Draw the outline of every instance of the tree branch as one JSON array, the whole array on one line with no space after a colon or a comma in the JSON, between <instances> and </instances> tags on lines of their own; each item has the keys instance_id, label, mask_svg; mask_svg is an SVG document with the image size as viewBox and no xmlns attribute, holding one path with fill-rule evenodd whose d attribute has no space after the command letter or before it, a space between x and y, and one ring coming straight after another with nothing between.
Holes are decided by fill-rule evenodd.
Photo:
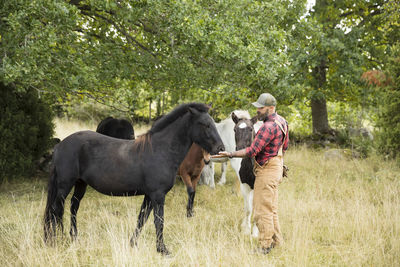
<instances>
[{"instance_id":1,"label":"tree branch","mask_svg":"<svg viewBox=\"0 0 400 267\"><path fill-rule=\"evenodd\" d=\"M156 57L156 54L150 51L150 49L146 47L142 44L139 42L126 31L115 22L112 20L104 16L97 13L90 14L85 11L82 11L82 13L88 16L94 16L100 18L114 26L121 34L127 38L128 42L135 46L140 48L146 52L150 54L154 57Z\"/></svg>"},{"instance_id":2,"label":"tree branch","mask_svg":"<svg viewBox=\"0 0 400 267\"><path fill-rule=\"evenodd\" d=\"M359 8L361 9L349 11L338 16L341 17L345 17L356 14L362 16L362 12L363 13L366 11L362 8ZM367 7L367 9L368 11L373 9L374 10L379 10L381 13L381 10L379 9L377 9L379 5L377 3L376 5L372 5ZM369 13L372 14L374 13Z\"/></svg>"},{"instance_id":3,"label":"tree branch","mask_svg":"<svg viewBox=\"0 0 400 267\"><path fill-rule=\"evenodd\" d=\"M88 92L76 91L72 91L71 93L75 95L82 95L87 97L91 99L100 104L104 105L121 112L128 113L129 113L129 107L124 106L125 110L118 108L113 105L107 103L101 98L99 98L95 96Z\"/></svg>"},{"instance_id":4,"label":"tree branch","mask_svg":"<svg viewBox=\"0 0 400 267\"><path fill-rule=\"evenodd\" d=\"M81 5L79 4L83 1L81 0L70 0L69 3L76 6L80 11L81 9L81 13L85 15L93 18L93 16L97 17L107 22L112 25L124 36L125 36L129 43L130 43L134 46L138 47L146 52L150 54L154 57L156 57L156 54L152 52L149 48L142 44L138 41L125 30L116 22L107 17L97 13L95 11L91 12L88 11L93 11L91 7L87 5ZM141 24L143 29L148 32L155 33L155 32L145 25L143 22L139 21ZM111 16L116 14L115 13L107 11L101 10L96 10L98 11L107 13L111 15ZM140 24L136 23L132 23L135 25L140 27ZM117 6L121 7L120 5Z\"/></svg>"}]
</instances>

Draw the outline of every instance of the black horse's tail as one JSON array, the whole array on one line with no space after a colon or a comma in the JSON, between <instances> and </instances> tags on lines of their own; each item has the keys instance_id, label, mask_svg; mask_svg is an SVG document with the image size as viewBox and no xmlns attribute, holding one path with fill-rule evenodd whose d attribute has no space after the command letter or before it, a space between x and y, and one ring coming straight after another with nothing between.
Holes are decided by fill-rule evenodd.
<instances>
[{"instance_id":1,"label":"black horse's tail","mask_svg":"<svg viewBox=\"0 0 400 267\"><path fill-rule=\"evenodd\" d=\"M62 224L62 217L58 219L57 212L55 206L57 195L57 171L55 166L53 164L51 171L50 178L48 184L47 204L46 205L44 217L44 239L46 243L55 233L57 224Z\"/></svg>"}]
</instances>

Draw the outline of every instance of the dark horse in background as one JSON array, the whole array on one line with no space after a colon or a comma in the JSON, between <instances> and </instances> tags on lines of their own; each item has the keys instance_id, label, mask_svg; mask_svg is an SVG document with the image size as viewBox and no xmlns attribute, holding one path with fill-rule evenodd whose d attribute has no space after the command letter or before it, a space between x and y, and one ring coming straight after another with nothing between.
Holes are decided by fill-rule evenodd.
<instances>
[{"instance_id":1,"label":"dark horse in background","mask_svg":"<svg viewBox=\"0 0 400 267\"><path fill-rule=\"evenodd\" d=\"M133 126L130 122L124 119L118 119L111 117L107 117L100 122L96 130L96 132L109 136L117 138L129 140L133 140L135 139Z\"/></svg>"},{"instance_id":2,"label":"dark horse in background","mask_svg":"<svg viewBox=\"0 0 400 267\"><path fill-rule=\"evenodd\" d=\"M154 220L156 231L156 245L157 251L165 255L170 254L164 243L163 237L165 196L174 184L177 170L194 141L211 154L215 154L225 149L212 119L208 113L209 107L199 103L182 104L155 123L150 130L135 141L112 138L92 131L83 131L72 134L59 143L55 149L53 160L53 165L49 180L47 202L44 217L44 234L45 240L50 240L56 235L57 225L62 228L62 220L64 209L64 201L74 186L75 187L71 202L71 225L70 234L73 240L77 237L76 217L80 202L85 193L88 184L101 193L112 196L124 196L145 195L139 214L136 229L131 241L131 245L136 245L139 234L151 211L154 210Z\"/></svg>"},{"instance_id":3,"label":"dark horse in background","mask_svg":"<svg viewBox=\"0 0 400 267\"><path fill-rule=\"evenodd\" d=\"M188 197L187 212L187 217L191 217L194 215L193 208L194 201L196 190L197 185L200 179L200 177L203 167L210 162L210 154L197 144L193 143L184 159L179 168L177 175L181 176L184 183L186 185Z\"/></svg>"}]
</instances>

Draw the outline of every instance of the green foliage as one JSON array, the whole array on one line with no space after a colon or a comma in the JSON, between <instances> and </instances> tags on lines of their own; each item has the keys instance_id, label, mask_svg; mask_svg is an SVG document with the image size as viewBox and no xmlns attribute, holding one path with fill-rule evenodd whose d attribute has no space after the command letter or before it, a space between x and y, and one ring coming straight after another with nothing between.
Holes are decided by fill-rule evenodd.
<instances>
[{"instance_id":1,"label":"green foliage","mask_svg":"<svg viewBox=\"0 0 400 267\"><path fill-rule=\"evenodd\" d=\"M376 102L371 88L360 83L361 74L368 70L384 69L391 45L399 39L399 5L397 1L379 0L349 0L337 1L317 0L314 9L306 16L306 0L293 1L289 0L257 1L248 0L198 1L174 1L152 0L144 1L64 0L16 1L0 1L0 82L12 85L16 93L33 89L51 95L60 108L58 112L85 119L95 119L114 114L132 119L149 117L153 118L183 102L196 101L213 104L212 116L219 120L235 109L247 109L254 112L250 104L262 92L270 92L278 99L278 111L292 122L293 128L299 135L307 135L313 131L316 114L325 114L325 100L328 104L328 116L321 116L320 120L329 120L331 125L339 129L346 128L346 113L370 112L365 107ZM340 103L346 103L346 109L335 109ZM98 111L98 102L106 106ZM319 128L330 128L327 122ZM384 97L389 99L392 93Z\"/></svg>"},{"instance_id":2,"label":"green foliage","mask_svg":"<svg viewBox=\"0 0 400 267\"><path fill-rule=\"evenodd\" d=\"M47 150L50 146L50 139L53 134L52 112L49 109L48 104L38 97L37 91L33 90L19 93L10 86L6 86L0 82L0 141L0 181L6 178L20 177L32 175L35 170L37 161Z\"/></svg>"},{"instance_id":3,"label":"green foliage","mask_svg":"<svg viewBox=\"0 0 400 267\"><path fill-rule=\"evenodd\" d=\"M350 129L341 129L337 131L336 142L341 148L351 149L351 153L356 157L366 157L370 155L374 151L374 147L373 140L368 137L370 136L364 135L357 130L361 129L356 129L356 133Z\"/></svg>"},{"instance_id":4,"label":"green foliage","mask_svg":"<svg viewBox=\"0 0 400 267\"><path fill-rule=\"evenodd\" d=\"M387 76L390 81L388 86L378 89L383 91L380 94L381 98L380 105L380 111L378 114L377 126L379 130L379 140L378 147L381 152L390 156L395 157L400 155L400 43L398 43L392 47L388 64L387 65Z\"/></svg>"},{"instance_id":5,"label":"green foliage","mask_svg":"<svg viewBox=\"0 0 400 267\"><path fill-rule=\"evenodd\" d=\"M284 116L287 120L289 123L290 130L301 136L306 136L312 134L312 130L311 119L310 108L304 103L299 102L301 101L295 101L292 106L287 107L289 110L283 113L281 111L281 107L279 106L277 107L278 111L278 113L284 115Z\"/></svg>"},{"instance_id":6,"label":"green foliage","mask_svg":"<svg viewBox=\"0 0 400 267\"><path fill-rule=\"evenodd\" d=\"M76 9L62 1L42 1L17 0L13 1L1 1L0 6L0 51L1 57L0 80L8 84L13 83L18 85L17 90L23 91L29 88L47 91L58 91L76 86L79 76L87 73L80 68L82 63L81 59L82 52L78 38L79 34L75 31L77 22Z\"/></svg>"},{"instance_id":7,"label":"green foliage","mask_svg":"<svg viewBox=\"0 0 400 267\"><path fill-rule=\"evenodd\" d=\"M2 65L0 69L0 80L20 85L20 89L31 87L47 92L56 93L62 96L66 92L77 95L89 92L94 98L115 97L120 89L132 92L128 105L133 106L133 113L147 106L150 99L157 102L164 91L167 96L166 109L184 101L198 100L204 102L218 98L214 103L226 107L223 112L237 108L237 104L248 103L266 90L273 93L281 103L288 100L297 88L289 86L286 80L288 73L287 43L291 40L290 36L297 17L303 14L305 1L261 1L239 0L211 1L122 1L118 2L98 0L84 1L37 1L17 0L1 2L0 9L1 20L0 34ZM149 93L143 94L143 89Z\"/></svg>"}]
</instances>

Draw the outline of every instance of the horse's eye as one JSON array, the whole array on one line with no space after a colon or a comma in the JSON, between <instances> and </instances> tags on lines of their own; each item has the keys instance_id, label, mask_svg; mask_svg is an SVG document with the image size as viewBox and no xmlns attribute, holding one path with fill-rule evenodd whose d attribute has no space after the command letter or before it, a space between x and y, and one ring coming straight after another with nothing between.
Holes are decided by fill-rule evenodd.
<instances>
[{"instance_id":1,"label":"horse's eye","mask_svg":"<svg viewBox=\"0 0 400 267\"><path fill-rule=\"evenodd\" d=\"M207 129L210 129L210 125L209 124L201 123L201 126Z\"/></svg>"}]
</instances>

